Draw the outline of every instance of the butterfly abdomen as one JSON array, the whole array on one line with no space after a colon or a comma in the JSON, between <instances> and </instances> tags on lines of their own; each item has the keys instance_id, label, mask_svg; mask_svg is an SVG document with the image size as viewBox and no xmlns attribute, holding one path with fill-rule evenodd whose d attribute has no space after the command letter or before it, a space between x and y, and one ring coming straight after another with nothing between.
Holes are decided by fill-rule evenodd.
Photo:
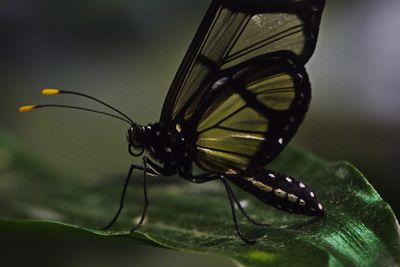
<instances>
[{"instance_id":1,"label":"butterfly abdomen","mask_svg":"<svg viewBox=\"0 0 400 267\"><path fill-rule=\"evenodd\" d=\"M244 176L227 174L227 178L241 188L255 196L265 203L275 207L276 208L291 213L297 213L305 215L322 217L324 214L324 210L313 191L308 186L292 177L269 170L263 169L253 176Z\"/></svg>"}]
</instances>

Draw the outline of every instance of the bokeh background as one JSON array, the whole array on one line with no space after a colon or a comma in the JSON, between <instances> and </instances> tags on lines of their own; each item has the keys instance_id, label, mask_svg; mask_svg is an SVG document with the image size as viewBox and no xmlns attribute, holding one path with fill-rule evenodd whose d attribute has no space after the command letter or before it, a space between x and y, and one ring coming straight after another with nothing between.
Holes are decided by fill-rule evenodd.
<instances>
[{"instance_id":1,"label":"bokeh background","mask_svg":"<svg viewBox=\"0 0 400 267\"><path fill-rule=\"evenodd\" d=\"M24 104L53 102L95 107L90 101L72 96L56 96L48 99L40 94L40 89L49 87L81 91L106 100L132 116L139 123L154 122L158 120L167 90L210 1L166 0L116 0L112 1L42 0L0 0L0 131L12 136L29 152L52 168L75 174L80 177L120 173L124 173L132 159L126 152L125 132L127 127L116 120L87 113L65 110L45 110L19 115L17 107ZM400 0L328 0L322 19L320 35L315 54L307 65L313 89L313 97L310 110L293 143L303 147L330 161L347 160L359 168L386 201L390 203L396 214L400 215L400 204L397 192L400 184L399 166L400 152ZM70 266L87 266L87 262L106 267L113 263L159 266L196 266L233 266L230 262L217 256L187 254L160 249L69 241L60 241L57 246L49 246L45 241L30 252L31 260L36 261L35 255L51 251L54 258ZM20 245L17 240L10 248L32 248L31 244ZM57 255L66 255L63 259Z\"/></svg>"}]
</instances>

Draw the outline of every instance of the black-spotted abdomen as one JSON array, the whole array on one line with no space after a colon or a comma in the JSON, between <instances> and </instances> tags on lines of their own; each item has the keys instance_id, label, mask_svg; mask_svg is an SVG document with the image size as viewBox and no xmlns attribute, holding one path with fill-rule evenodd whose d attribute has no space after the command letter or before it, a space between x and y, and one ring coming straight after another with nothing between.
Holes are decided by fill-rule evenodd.
<instances>
[{"instance_id":1,"label":"black-spotted abdomen","mask_svg":"<svg viewBox=\"0 0 400 267\"><path fill-rule=\"evenodd\" d=\"M293 213L297 213L312 216L317 216L322 217L324 214L324 208L318 200L315 194L308 186L292 177L269 170L264 169L252 176L242 176L234 174L226 174L227 178L239 187L255 196L264 202L278 209Z\"/></svg>"}]
</instances>

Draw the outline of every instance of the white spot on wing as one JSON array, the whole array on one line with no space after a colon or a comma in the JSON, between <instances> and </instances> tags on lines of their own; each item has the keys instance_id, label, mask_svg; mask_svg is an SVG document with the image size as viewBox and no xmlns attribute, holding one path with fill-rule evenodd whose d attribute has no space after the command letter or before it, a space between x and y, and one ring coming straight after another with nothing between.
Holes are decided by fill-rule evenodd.
<instances>
[{"instance_id":1,"label":"white spot on wing","mask_svg":"<svg viewBox=\"0 0 400 267\"><path fill-rule=\"evenodd\" d=\"M214 90L215 90L225 83L226 83L226 82L228 79L228 77L224 77L218 80L212 85L211 89Z\"/></svg>"},{"instance_id":2,"label":"white spot on wing","mask_svg":"<svg viewBox=\"0 0 400 267\"><path fill-rule=\"evenodd\" d=\"M240 202L239 202L243 209L244 208L245 208L249 206L249 201L247 200L240 200Z\"/></svg>"},{"instance_id":3,"label":"white spot on wing","mask_svg":"<svg viewBox=\"0 0 400 267\"><path fill-rule=\"evenodd\" d=\"M304 184L300 182L299 185L299 187L304 188L305 188L305 185Z\"/></svg>"},{"instance_id":4,"label":"white spot on wing","mask_svg":"<svg viewBox=\"0 0 400 267\"><path fill-rule=\"evenodd\" d=\"M315 196L316 195L312 192L310 192L310 196L314 198Z\"/></svg>"},{"instance_id":5,"label":"white spot on wing","mask_svg":"<svg viewBox=\"0 0 400 267\"><path fill-rule=\"evenodd\" d=\"M287 182L291 183L292 181L292 179L288 177L285 178Z\"/></svg>"},{"instance_id":6,"label":"white spot on wing","mask_svg":"<svg viewBox=\"0 0 400 267\"><path fill-rule=\"evenodd\" d=\"M323 207L319 202L318 207L320 210L323 210Z\"/></svg>"},{"instance_id":7,"label":"white spot on wing","mask_svg":"<svg viewBox=\"0 0 400 267\"><path fill-rule=\"evenodd\" d=\"M263 27L263 25L262 20L260 15L254 15L251 19L254 23L255 24L259 27L261 27L259 28Z\"/></svg>"}]
</instances>

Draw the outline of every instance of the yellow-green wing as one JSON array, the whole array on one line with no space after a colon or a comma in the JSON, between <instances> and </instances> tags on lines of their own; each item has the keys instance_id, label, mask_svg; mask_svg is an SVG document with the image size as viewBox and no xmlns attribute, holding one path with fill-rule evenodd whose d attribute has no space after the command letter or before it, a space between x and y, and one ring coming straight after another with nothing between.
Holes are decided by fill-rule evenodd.
<instances>
[{"instance_id":1,"label":"yellow-green wing","mask_svg":"<svg viewBox=\"0 0 400 267\"><path fill-rule=\"evenodd\" d=\"M256 171L275 158L294 135L298 127L301 123L307 110L310 99L310 87L307 75L302 65L297 61L297 57L289 52L278 52L270 55L243 63L228 71L214 83L207 92L207 96L201 99L202 104L196 112L201 114L196 123L196 130L197 138L195 145L197 163L203 168L211 172L224 173L231 170L238 172L245 172Z\"/></svg>"}]
</instances>

